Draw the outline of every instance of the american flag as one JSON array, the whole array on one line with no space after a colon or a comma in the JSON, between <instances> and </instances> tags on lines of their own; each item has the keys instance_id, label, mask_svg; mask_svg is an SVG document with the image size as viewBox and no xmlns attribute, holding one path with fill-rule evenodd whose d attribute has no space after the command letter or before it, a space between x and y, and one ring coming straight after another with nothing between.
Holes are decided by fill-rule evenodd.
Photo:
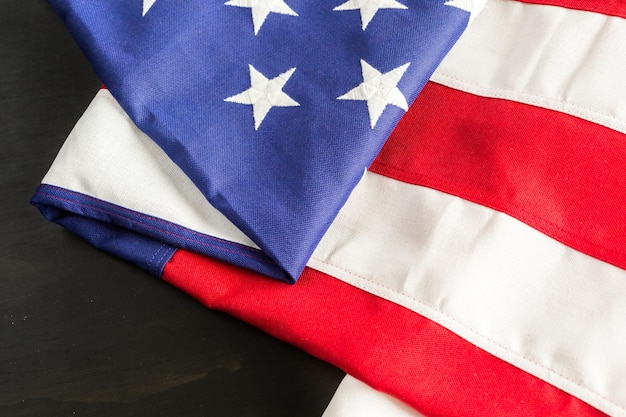
<instances>
[{"instance_id":1,"label":"american flag","mask_svg":"<svg viewBox=\"0 0 626 417\"><path fill-rule=\"evenodd\" d=\"M142 266L215 309L225 311L344 369L349 375L326 412L326 417L382 415L469 416L519 415L568 416L626 415L626 271L625 173L626 81L621 72L626 66L626 6L619 2L490 0L444 59L365 171L306 262L307 266L293 287L261 275L236 257L257 255L257 243L207 200L205 193L138 117L107 90L100 91L68 139L33 200L47 217L65 225L100 247ZM241 86L219 96L226 107L244 110L237 118L248 123L250 131L260 132L279 109L271 108L259 124L248 91L253 76L268 79L280 73L286 87L299 70L268 74L251 64ZM330 8L337 14L356 13L356 33L368 32L384 11L404 11L413 7L408 1L369 16L366 2L337 2ZM277 12L253 14L247 2L233 0L224 5L249 14L249 36L260 36ZM355 99L372 62L359 60L361 78L333 96L338 104L368 105ZM135 18L141 23L167 1L145 2ZM377 130L369 109L359 118L368 133ZM397 101L384 107L381 118L392 108L403 110ZM293 12L302 15L295 3L287 2ZM213 250L230 254L214 259ZM413 60L400 79L413 67Z\"/></svg>"}]
</instances>

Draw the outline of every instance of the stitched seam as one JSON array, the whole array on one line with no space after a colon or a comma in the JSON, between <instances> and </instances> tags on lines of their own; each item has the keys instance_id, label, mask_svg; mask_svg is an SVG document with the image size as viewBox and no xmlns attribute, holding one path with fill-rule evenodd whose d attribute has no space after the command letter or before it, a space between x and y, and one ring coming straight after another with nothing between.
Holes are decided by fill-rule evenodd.
<instances>
[{"instance_id":1,"label":"stitched seam","mask_svg":"<svg viewBox=\"0 0 626 417\"><path fill-rule=\"evenodd\" d=\"M134 224L140 225L147 228L160 233L168 234L186 241L199 244L203 246L212 248L250 258L266 264L275 265L271 261L255 256L251 254L231 249L224 248L217 245L188 237L152 226L142 222L105 209L96 207L83 203L55 196L42 191L41 194L49 198L67 203L76 205L109 215L115 218L126 220ZM237 244L207 235L201 234L192 230L185 229L185 230L208 239L218 241L222 243L226 243L236 248ZM126 209L124 210L145 218L149 219L151 217ZM161 220L159 223L175 227L181 227ZM106 203L117 208L118 206ZM83 194L73 193L81 196ZM253 247L249 249L255 250Z\"/></svg>"},{"instance_id":2,"label":"stitched seam","mask_svg":"<svg viewBox=\"0 0 626 417\"><path fill-rule=\"evenodd\" d=\"M547 228L551 228L568 237L574 242L596 249L600 253L604 252L618 257L621 259L610 262L617 265L623 269L626 265L624 261L624 252L593 242L562 228L554 223L538 216L514 204L507 206L517 210L518 214L512 215L493 205L489 206L483 202L479 203L474 203L505 213L510 216L528 224L532 222L539 224L532 227L540 231L548 232ZM422 184L421 181L411 179L410 181L403 180L399 178L394 178L408 184L432 188L436 188L440 191L453 195L458 196L457 194L449 192L444 189L445 186L455 186L458 184L449 180L444 180L424 174L419 174L416 178L428 180L431 184L427 186ZM408 178L407 171L383 162L376 162L376 165L382 166L390 170L395 172L396 176L402 175ZM484 194L480 188L469 188L473 194ZM374 167L370 171L384 176L384 172L377 171ZM497 199L498 202L502 202L502 199Z\"/></svg>"},{"instance_id":3,"label":"stitched seam","mask_svg":"<svg viewBox=\"0 0 626 417\"><path fill-rule=\"evenodd\" d=\"M367 277L345 268L318 258L311 258L321 263L337 269L355 277L361 279L381 288L404 298L407 298L435 312L457 324L462 328L466 329L480 338L486 340L496 346L543 369L568 381L588 392L616 406L621 409L626 409L624 405L606 397L599 393L585 386L580 382L576 381L549 368L524 355L512 350L508 347L486 336L472 327L445 313L431 305L411 295L403 293ZM386 297L378 296L389 301ZM363 291L369 292L363 288Z\"/></svg>"},{"instance_id":4,"label":"stitched seam","mask_svg":"<svg viewBox=\"0 0 626 417\"><path fill-rule=\"evenodd\" d=\"M169 250L164 251L164 252L160 259L158 263L160 267L159 273L161 276L163 272L163 268L164 268L166 263L165 260L169 258L176 252L176 248L172 247L171 247L167 249Z\"/></svg>"},{"instance_id":5,"label":"stitched seam","mask_svg":"<svg viewBox=\"0 0 626 417\"><path fill-rule=\"evenodd\" d=\"M131 215L144 218L167 226L171 226L183 228L184 227L160 218L152 216L123 207L82 193L63 188L62 192L74 195L80 198L90 200L96 204L108 206L113 210L117 210L129 213ZM192 229L184 228L187 231L193 234L203 237L209 237L215 240L219 240L226 244L234 246L241 246L241 244L215 237L207 235ZM53 185L43 184L42 187L57 189L61 188ZM93 207L82 203L76 203L82 205L85 207ZM45 196L56 198L55 196L48 194ZM62 200L70 203L74 202L71 200Z\"/></svg>"},{"instance_id":6,"label":"stitched seam","mask_svg":"<svg viewBox=\"0 0 626 417\"><path fill-rule=\"evenodd\" d=\"M625 130L626 121L618 118L611 114L578 104L569 102L562 99L535 94L522 91L504 88L491 88L450 75L439 72L435 72L436 76L451 80L468 89L472 89L471 93L501 99L511 99L517 101L512 95L517 94L527 99L530 104L546 108L546 105L530 101L534 99L541 99L546 100L552 103L561 105L559 109L547 109L554 110L562 110L568 114L595 122L609 128L621 131ZM573 109L568 112L566 107ZM608 122L603 118L609 118ZM592 113L590 115L584 112ZM438 83L434 79L433 82Z\"/></svg>"},{"instance_id":7,"label":"stitched seam","mask_svg":"<svg viewBox=\"0 0 626 417\"><path fill-rule=\"evenodd\" d=\"M158 248L158 250L153 253L152 257L148 260L148 264L151 268L154 266L153 262L156 256L168 245L164 243ZM160 261L162 258L159 259L159 260Z\"/></svg>"},{"instance_id":8,"label":"stitched seam","mask_svg":"<svg viewBox=\"0 0 626 417\"><path fill-rule=\"evenodd\" d=\"M121 206L81 193L67 189L62 189L64 193L72 194L78 197L90 200L97 204L108 206L113 210L117 210L126 212L133 216L142 217L147 220L162 224L165 226L170 226L182 228L189 233L194 234L200 237L207 237L225 244L236 247L245 246L241 244L224 239L204 234L195 230L186 228L175 223L166 220L129 209L125 207ZM48 188L59 189L61 188L52 185L42 184L42 187ZM80 204L86 207L96 207L94 206L90 206L86 204L77 202L76 204ZM58 198L54 196L46 193L45 195L49 197ZM72 200L62 200L71 203L75 202ZM119 218L127 218L120 214ZM106 213L105 209L100 209ZM137 222L140 224L145 224L143 223ZM255 250L255 248L249 248Z\"/></svg>"}]
</instances>

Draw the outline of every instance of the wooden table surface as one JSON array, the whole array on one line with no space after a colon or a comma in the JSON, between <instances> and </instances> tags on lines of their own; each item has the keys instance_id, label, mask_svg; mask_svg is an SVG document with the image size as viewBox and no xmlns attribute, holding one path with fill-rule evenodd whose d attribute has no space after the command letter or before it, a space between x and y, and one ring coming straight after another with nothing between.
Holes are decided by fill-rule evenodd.
<instances>
[{"instance_id":1,"label":"wooden table surface","mask_svg":"<svg viewBox=\"0 0 626 417\"><path fill-rule=\"evenodd\" d=\"M245 324L220 313L210 311L186 295L137 268L93 248L60 227L47 222L28 202L69 132L101 84L45 0L0 0L0 209L0 417L25 416L274 416L320 416L344 373Z\"/></svg>"}]
</instances>

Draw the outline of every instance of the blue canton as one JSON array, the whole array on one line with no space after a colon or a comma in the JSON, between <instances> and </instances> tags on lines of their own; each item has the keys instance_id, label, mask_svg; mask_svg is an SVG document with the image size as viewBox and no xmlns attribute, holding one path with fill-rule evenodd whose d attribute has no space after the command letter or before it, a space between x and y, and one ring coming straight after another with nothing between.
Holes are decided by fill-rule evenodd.
<instances>
[{"instance_id":1,"label":"blue canton","mask_svg":"<svg viewBox=\"0 0 626 417\"><path fill-rule=\"evenodd\" d=\"M231 0L224 2L212 0L110 0L104 1L50 0L92 63L96 72L140 129L147 133L195 183L207 199L261 248L263 258L247 256L251 248L241 248L244 266L267 272L267 263L274 265L270 276L294 283L320 239L406 110L467 25L469 13L439 0Z\"/></svg>"}]
</instances>

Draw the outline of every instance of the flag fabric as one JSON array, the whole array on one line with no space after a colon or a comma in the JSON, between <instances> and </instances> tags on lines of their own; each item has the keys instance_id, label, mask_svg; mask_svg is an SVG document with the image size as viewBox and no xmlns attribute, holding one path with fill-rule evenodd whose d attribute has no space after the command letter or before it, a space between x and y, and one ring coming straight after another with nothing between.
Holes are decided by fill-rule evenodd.
<instances>
[{"instance_id":1,"label":"flag fabric","mask_svg":"<svg viewBox=\"0 0 626 417\"><path fill-rule=\"evenodd\" d=\"M347 375L341 383L325 411L322 417L378 417L382 416L395 417L424 417L423 415L395 398L375 390L349 375Z\"/></svg>"},{"instance_id":2,"label":"flag fabric","mask_svg":"<svg viewBox=\"0 0 626 417\"><path fill-rule=\"evenodd\" d=\"M50 0L110 91L140 129L148 134L172 159L211 203L259 247L229 246L226 251L218 241L211 249L211 255L292 283L297 279L320 239L402 115L468 23L472 2L453 0L357 0L322 2L295 0L231 0L227 1L113 0L101 2Z\"/></svg>"},{"instance_id":3,"label":"flag fabric","mask_svg":"<svg viewBox=\"0 0 626 417\"><path fill-rule=\"evenodd\" d=\"M367 170L314 251L297 284L290 286L211 257L210 246L253 245L252 241L206 201L202 192L151 138L140 130L107 90L100 91L64 145L33 199L45 216L69 227L97 246L133 261L213 308L229 313L340 367L359 381L347 379L327 411L327 417L350 417L348 403L367 397L374 410L397 408L395 416L410 412L372 388L394 397L424 416L573 416L626 415L626 236L625 207L626 171L626 81L621 72L626 66L626 4L577 0L537 2L490 0L440 65Z\"/></svg>"}]
</instances>

